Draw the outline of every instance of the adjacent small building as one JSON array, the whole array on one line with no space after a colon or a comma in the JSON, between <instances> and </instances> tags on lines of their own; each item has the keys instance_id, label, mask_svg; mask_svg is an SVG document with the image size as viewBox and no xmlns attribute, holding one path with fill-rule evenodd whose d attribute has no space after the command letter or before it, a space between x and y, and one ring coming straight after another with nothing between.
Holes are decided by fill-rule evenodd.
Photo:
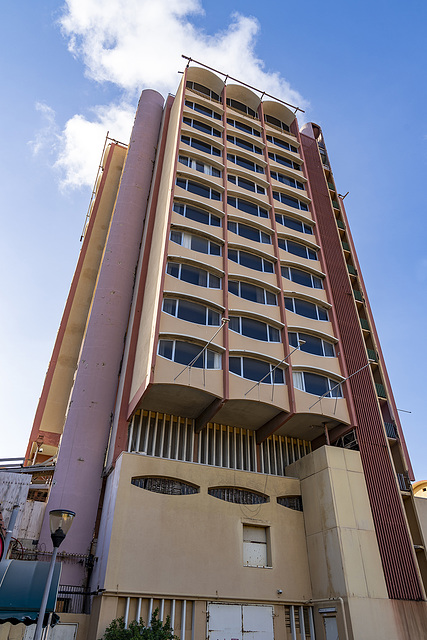
<instances>
[{"instance_id":1,"label":"adjacent small building","mask_svg":"<svg viewBox=\"0 0 427 640\"><path fill-rule=\"evenodd\" d=\"M78 514L64 544L63 587L85 590L85 609L73 615L64 588L60 606L69 625L80 623L77 639L99 639L112 618L149 620L156 607L162 620L168 615L180 640L320 640L419 639L427 637L426 558L423 524L411 487L412 471L343 202L336 186L321 127L311 122L299 128L294 107L204 67L189 63L175 96L164 97L152 90L142 91L129 146L107 141L81 248L26 454L32 465L54 456L53 481L46 489L47 510L62 507ZM50 546L46 517L38 544Z\"/></svg>"}]
</instances>

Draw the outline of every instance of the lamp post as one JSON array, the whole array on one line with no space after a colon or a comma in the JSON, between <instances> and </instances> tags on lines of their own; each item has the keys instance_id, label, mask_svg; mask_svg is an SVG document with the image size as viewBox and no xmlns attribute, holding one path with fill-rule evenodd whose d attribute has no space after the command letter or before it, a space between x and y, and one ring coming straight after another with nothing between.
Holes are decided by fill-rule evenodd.
<instances>
[{"instance_id":1,"label":"lamp post","mask_svg":"<svg viewBox=\"0 0 427 640\"><path fill-rule=\"evenodd\" d=\"M57 555L59 547L65 538L72 523L75 513L68 510L58 509L49 511L49 517L51 536L54 548L50 563L49 570L43 595L34 636L33 640L41 640L43 628L43 623L51 584Z\"/></svg>"}]
</instances>

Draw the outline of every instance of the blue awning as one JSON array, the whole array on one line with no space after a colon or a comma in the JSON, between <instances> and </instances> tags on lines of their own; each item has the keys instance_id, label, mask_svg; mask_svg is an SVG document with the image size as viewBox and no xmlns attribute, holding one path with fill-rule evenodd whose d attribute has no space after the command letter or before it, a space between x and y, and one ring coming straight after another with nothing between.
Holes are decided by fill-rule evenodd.
<instances>
[{"instance_id":1,"label":"blue awning","mask_svg":"<svg viewBox=\"0 0 427 640\"><path fill-rule=\"evenodd\" d=\"M26 625L36 624L45 587L50 563L41 561L3 560L0 564L0 623L9 622L13 624L22 623ZM46 626L49 613L53 613L52 620L52 626L59 621L59 616L54 613L62 564L56 562L47 604L44 626Z\"/></svg>"}]
</instances>

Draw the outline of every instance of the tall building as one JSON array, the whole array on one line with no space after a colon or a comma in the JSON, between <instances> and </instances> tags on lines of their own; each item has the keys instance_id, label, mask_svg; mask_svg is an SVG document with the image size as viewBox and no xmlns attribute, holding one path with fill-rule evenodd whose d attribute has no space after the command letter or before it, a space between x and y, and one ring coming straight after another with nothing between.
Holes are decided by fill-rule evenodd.
<instances>
[{"instance_id":1,"label":"tall building","mask_svg":"<svg viewBox=\"0 0 427 640\"><path fill-rule=\"evenodd\" d=\"M176 634L183 640L359 639L425 638L427 565L422 526L411 488L412 471L342 199L337 191L321 128L313 122L297 128L296 108L202 66L188 64L176 95L166 99L150 89L142 93L128 147L109 140L95 189L78 262L40 400L27 453L32 464L58 455L46 508L69 508L78 514L66 540L62 584L91 591L91 613L64 615L79 622L79 640L99 638L112 618L148 619L157 607L161 618L169 614ZM38 544L50 545L46 517Z\"/></svg>"}]
</instances>

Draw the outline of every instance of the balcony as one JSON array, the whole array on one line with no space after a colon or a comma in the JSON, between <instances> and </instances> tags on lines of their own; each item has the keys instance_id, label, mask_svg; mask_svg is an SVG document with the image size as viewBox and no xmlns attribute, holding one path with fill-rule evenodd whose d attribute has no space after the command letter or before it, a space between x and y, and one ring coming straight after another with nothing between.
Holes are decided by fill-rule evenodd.
<instances>
[{"instance_id":1,"label":"balcony","mask_svg":"<svg viewBox=\"0 0 427 640\"><path fill-rule=\"evenodd\" d=\"M375 383L376 391L379 398L386 399L387 397L386 391L384 386L380 383Z\"/></svg>"},{"instance_id":2,"label":"balcony","mask_svg":"<svg viewBox=\"0 0 427 640\"><path fill-rule=\"evenodd\" d=\"M362 318L360 318L360 323L363 330L370 331L370 327L369 323L366 319Z\"/></svg>"},{"instance_id":3,"label":"balcony","mask_svg":"<svg viewBox=\"0 0 427 640\"><path fill-rule=\"evenodd\" d=\"M371 361L378 362L378 357L376 351L372 349L367 349L367 351L368 359Z\"/></svg>"},{"instance_id":4,"label":"balcony","mask_svg":"<svg viewBox=\"0 0 427 640\"><path fill-rule=\"evenodd\" d=\"M391 439L397 439L398 437L396 426L394 422L386 422L384 423L387 437Z\"/></svg>"},{"instance_id":5,"label":"balcony","mask_svg":"<svg viewBox=\"0 0 427 640\"><path fill-rule=\"evenodd\" d=\"M408 475L403 473L397 473L397 478L400 490L404 492L410 492L411 490L411 484Z\"/></svg>"}]
</instances>

